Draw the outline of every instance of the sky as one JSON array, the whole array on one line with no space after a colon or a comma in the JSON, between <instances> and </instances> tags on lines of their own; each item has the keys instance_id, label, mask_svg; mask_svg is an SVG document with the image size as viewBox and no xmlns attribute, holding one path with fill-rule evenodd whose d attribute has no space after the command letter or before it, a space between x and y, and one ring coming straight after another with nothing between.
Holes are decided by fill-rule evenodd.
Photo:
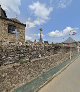
<instances>
[{"instance_id":1,"label":"sky","mask_svg":"<svg viewBox=\"0 0 80 92\"><path fill-rule=\"evenodd\" d=\"M80 23L80 11L79 13L80 0L0 0L0 3L2 7L6 12L8 17L10 18L15 17L13 18L17 17L17 19L18 19L22 22L26 24L25 33L25 38L26 40L30 40L34 41L36 38L37 42L39 40L40 30L38 29L42 28L43 30L43 36L42 34L43 40L51 42L58 43L62 42L68 38L70 35L74 40L79 41L80 41L80 25L79 27ZM71 34L75 33L75 35L73 35Z\"/></svg>"}]
</instances>

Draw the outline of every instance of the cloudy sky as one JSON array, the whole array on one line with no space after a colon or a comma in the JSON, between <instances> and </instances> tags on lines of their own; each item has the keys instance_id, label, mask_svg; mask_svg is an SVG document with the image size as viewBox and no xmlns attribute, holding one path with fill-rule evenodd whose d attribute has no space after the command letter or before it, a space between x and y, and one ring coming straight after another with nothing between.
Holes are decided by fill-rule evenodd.
<instances>
[{"instance_id":1,"label":"cloudy sky","mask_svg":"<svg viewBox=\"0 0 80 92\"><path fill-rule=\"evenodd\" d=\"M50 42L61 42L68 38L70 36L76 40L80 40L80 11L79 13L80 0L0 0L0 3L2 7L6 12L8 17L14 17L18 16L17 17L21 22L26 23L26 39L34 41L36 38L38 41L39 37L39 29L42 28L43 30L43 38L44 40L48 40ZM72 35L73 33L74 31L76 34L77 35Z\"/></svg>"}]
</instances>

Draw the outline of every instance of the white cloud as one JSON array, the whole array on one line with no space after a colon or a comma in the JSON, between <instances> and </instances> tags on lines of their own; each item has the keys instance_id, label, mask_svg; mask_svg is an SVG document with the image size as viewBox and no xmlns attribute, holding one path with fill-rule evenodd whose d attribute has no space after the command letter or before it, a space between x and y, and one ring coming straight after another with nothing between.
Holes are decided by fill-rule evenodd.
<instances>
[{"instance_id":1,"label":"white cloud","mask_svg":"<svg viewBox=\"0 0 80 92\"><path fill-rule=\"evenodd\" d=\"M37 2L35 2L31 5L29 5L29 8L33 13L36 18L35 20L31 21L31 19L26 22L26 24L30 27L28 28L35 27L37 26L35 25L40 25L46 23L46 22L49 18L50 15L53 10L53 8L52 7L48 7L44 4L39 2L38 0Z\"/></svg>"},{"instance_id":2,"label":"white cloud","mask_svg":"<svg viewBox=\"0 0 80 92\"><path fill-rule=\"evenodd\" d=\"M35 25L40 25L46 22L45 20L41 19L37 19L35 20L34 21Z\"/></svg>"},{"instance_id":3,"label":"white cloud","mask_svg":"<svg viewBox=\"0 0 80 92\"><path fill-rule=\"evenodd\" d=\"M49 36L52 37L59 37L63 36L63 33L57 30L55 31L53 31L49 33Z\"/></svg>"},{"instance_id":4,"label":"white cloud","mask_svg":"<svg viewBox=\"0 0 80 92\"><path fill-rule=\"evenodd\" d=\"M66 27L63 31L64 34L69 34L71 30L72 30L74 29L70 27Z\"/></svg>"},{"instance_id":5,"label":"white cloud","mask_svg":"<svg viewBox=\"0 0 80 92\"><path fill-rule=\"evenodd\" d=\"M67 27L63 30L63 33L64 35L73 34L73 32L77 33L77 30L76 32L77 28Z\"/></svg>"},{"instance_id":6,"label":"white cloud","mask_svg":"<svg viewBox=\"0 0 80 92\"><path fill-rule=\"evenodd\" d=\"M53 31L48 34L50 37L60 37L65 36L70 34L71 36L74 32L77 33L77 29L79 28L66 27L63 31L58 31L60 30Z\"/></svg>"},{"instance_id":7,"label":"white cloud","mask_svg":"<svg viewBox=\"0 0 80 92\"><path fill-rule=\"evenodd\" d=\"M73 1L71 0L59 0L58 7L61 8L65 8Z\"/></svg>"},{"instance_id":8,"label":"white cloud","mask_svg":"<svg viewBox=\"0 0 80 92\"><path fill-rule=\"evenodd\" d=\"M39 36L37 37L40 37L40 33L36 34ZM44 33L43 35L42 33L42 37L45 37Z\"/></svg>"},{"instance_id":9,"label":"white cloud","mask_svg":"<svg viewBox=\"0 0 80 92\"><path fill-rule=\"evenodd\" d=\"M71 4L72 0L48 0L50 1L50 5L53 6L55 7L53 8L65 8L69 5Z\"/></svg>"},{"instance_id":10,"label":"white cloud","mask_svg":"<svg viewBox=\"0 0 80 92\"><path fill-rule=\"evenodd\" d=\"M52 7L48 7L44 4L39 2L38 0L37 2L36 2L31 5L29 5L29 7L33 12L35 15L36 16L40 18L45 20L48 19L50 14L53 10L53 8Z\"/></svg>"},{"instance_id":11,"label":"white cloud","mask_svg":"<svg viewBox=\"0 0 80 92\"><path fill-rule=\"evenodd\" d=\"M34 21L31 21L29 20L27 21L26 22L26 28L33 28L37 26L35 24Z\"/></svg>"},{"instance_id":12,"label":"white cloud","mask_svg":"<svg viewBox=\"0 0 80 92\"><path fill-rule=\"evenodd\" d=\"M36 19L32 21L31 20L28 20L26 23L29 26L30 26L30 29L31 27L36 27L37 25L40 25L46 23L48 19L50 19L50 15L53 10L53 9L55 9L55 8L64 8L67 6L72 2L72 0L55 0L53 1L53 0L48 1L49 1L51 6L53 5L53 7L50 7L46 5L45 3L42 3L40 1L34 2L31 5L29 5L29 8L31 11L34 17L35 16ZM54 8L53 8L54 7Z\"/></svg>"},{"instance_id":13,"label":"white cloud","mask_svg":"<svg viewBox=\"0 0 80 92\"><path fill-rule=\"evenodd\" d=\"M40 25L46 22L44 21L46 20L38 19L32 21L31 19L29 20L27 20L26 23L26 28L33 28L37 26L35 25Z\"/></svg>"},{"instance_id":14,"label":"white cloud","mask_svg":"<svg viewBox=\"0 0 80 92\"><path fill-rule=\"evenodd\" d=\"M25 38L25 40L32 40L32 37L26 35Z\"/></svg>"},{"instance_id":15,"label":"white cloud","mask_svg":"<svg viewBox=\"0 0 80 92\"><path fill-rule=\"evenodd\" d=\"M20 9L19 8L21 4L21 0L0 0L0 4L4 10L6 10L8 12L13 12L17 14L20 14Z\"/></svg>"}]
</instances>

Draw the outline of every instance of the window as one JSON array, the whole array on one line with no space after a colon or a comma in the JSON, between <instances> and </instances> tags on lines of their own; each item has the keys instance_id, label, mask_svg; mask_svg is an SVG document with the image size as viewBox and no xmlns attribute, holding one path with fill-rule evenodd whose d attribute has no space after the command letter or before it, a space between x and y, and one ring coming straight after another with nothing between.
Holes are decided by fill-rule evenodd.
<instances>
[{"instance_id":1,"label":"window","mask_svg":"<svg viewBox=\"0 0 80 92\"><path fill-rule=\"evenodd\" d=\"M12 25L8 25L8 33L15 34L15 32L16 26Z\"/></svg>"}]
</instances>

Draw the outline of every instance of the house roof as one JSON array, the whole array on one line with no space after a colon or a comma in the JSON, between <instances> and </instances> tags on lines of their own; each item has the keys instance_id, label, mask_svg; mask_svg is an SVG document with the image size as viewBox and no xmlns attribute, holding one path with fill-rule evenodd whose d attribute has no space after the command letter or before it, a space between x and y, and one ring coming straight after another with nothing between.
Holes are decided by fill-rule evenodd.
<instances>
[{"instance_id":1,"label":"house roof","mask_svg":"<svg viewBox=\"0 0 80 92\"><path fill-rule=\"evenodd\" d=\"M17 18L11 18L11 20L16 22L21 23Z\"/></svg>"},{"instance_id":2,"label":"house roof","mask_svg":"<svg viewBox=\"0 0 80 92\"><path fill-rule=\"evenodd\" d=\"M77 42L75 40L70 37L68 39L63 42L63 43L67 44L65 43L72 43Z\"/></svg>"},{"instance_id":3,"label":"house roof","mask_svg":"<svg viewBox=\"0 0 80 92\"><path fill-rule=\"evenodd\" d=\"M1 8L1 4L0 7L0 16L6 18L7 18L6 12Z\"/></svg>"},{"instance_id":4,"label":"house roof","mask_svg":"<svg viewBox=\"0 0 80 92\"><path fill-rule=\"evenodd\" d=\"M9 18L5 18L0 16L0 19L4 19L9 21L13 21L12 22L20 24L26 27L26 24L20 23L22 22L16 21L14 20Z\"/></svg>"},{"instance_id":5,"label":"house roof","mask_svg":"<svg viewBox=\"0 0 80 92\"><path fill-rule=\"evenodd\" d=\"M21 23L17 18L7 18L6 12L1 8L1 4L0 7L0 19L4 19L10 21L20 24L26 27L26 24Z\"/></svg>"}]
</instances>

